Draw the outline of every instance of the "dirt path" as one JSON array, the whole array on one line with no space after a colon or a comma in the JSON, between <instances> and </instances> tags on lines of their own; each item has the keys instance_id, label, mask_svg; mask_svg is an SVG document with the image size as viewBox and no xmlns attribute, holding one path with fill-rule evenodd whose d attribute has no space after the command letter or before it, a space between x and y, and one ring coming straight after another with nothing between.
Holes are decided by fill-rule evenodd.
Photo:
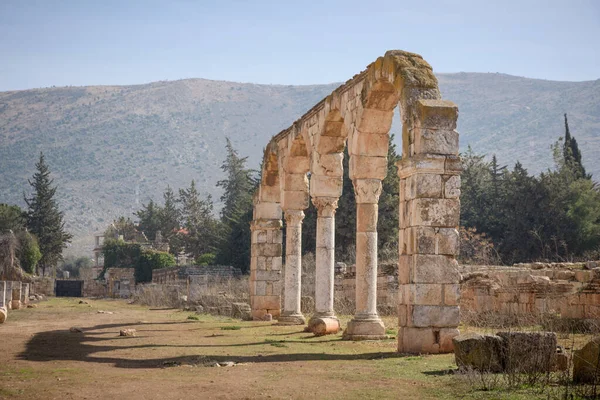
<instances>
[{"instance_id":1,"label":"dirt path","mask_svg":"<svg viewBox=\"0 0 600 400\"><path fill-rule=\"evenodd\" d=\"M453 377L444 373L452 366L452 356L400 357L395 352L395 340L376 342L345 342L338 336L315 338L296 327L276 327L269 323L240 321L201 315L197 321L186 319L192 314L175 310L152 310L127 304L123 301L87 300L90 304L78 304L79 299L52 299L33 308L11 312L6 323L0 326L0 398L35 399L252 399L272 398L295 399L436 398L449 396L447 387ZM137 337L119 337L119 329L132 328L137 330ZM214 367L215 363L229 362L237 363L231 367ZM83 333L69 332L70 327L82 327ZM100 309L114 314L98 313Z\"/></svg>"}]
</instances>

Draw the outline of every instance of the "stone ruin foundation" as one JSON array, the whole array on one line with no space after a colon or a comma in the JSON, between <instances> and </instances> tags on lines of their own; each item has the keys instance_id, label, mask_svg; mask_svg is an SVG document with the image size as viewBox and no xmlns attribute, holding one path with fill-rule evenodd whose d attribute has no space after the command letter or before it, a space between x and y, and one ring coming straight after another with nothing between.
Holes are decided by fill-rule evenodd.
<instances>
[{"instance_id":1,"label":"stone ruin foundation","mask_svg":"<svg viewBox=\"0 0 600 400\"><path fill-rule=\"evenodd\" d=\"M389 136L394 110L398 108L402 122L402 161L397 164L400 181L400 219L398 276L400 281L398 351L412 353L438 353L452 351L452 338L458 334L459 314L459 274L457 265L460 181L460 165L457 127L458 109L453 102L442 100L431 66L417 54L396 50L389 51L320 102L289 127L272 138L264 153L261 184L254 198L254 212L252 221L250 290L252 315L256 320L271 315L282 324L304 324L306 319L301 310L301 235L304 212L311 200L317 210L315 312L308 321L308 329L317 334L336 333L341 327L333 309L334 291L334 252L335 216L343 183L343 155L347 145L349 156L349 175L354 187L357 213L356 220L355 314L344 332L344 339L353 340L386 338L385 328L377 312L378 249L377 242L378 202L386 172ZM286 222L285 282L282 281L282 217Z\"/></svg>"}]
</instances>

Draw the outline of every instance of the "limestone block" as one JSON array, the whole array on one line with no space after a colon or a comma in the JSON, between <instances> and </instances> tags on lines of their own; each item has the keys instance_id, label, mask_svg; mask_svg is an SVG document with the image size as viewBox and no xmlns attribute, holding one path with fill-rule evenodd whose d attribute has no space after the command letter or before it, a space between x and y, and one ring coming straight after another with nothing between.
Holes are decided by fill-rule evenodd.
<instances>
[{"instance_id":1,"label":"limestone block","mask_svg":"<svg viewBox=\"0 0 600 400\"><path fill-rule=\"evenodd\" d=\"M358 129L360 133L379 134L387 134L391 127L393 116L393 110L380 110L367 108L363 110L362 114L358 123Z\"/></svg>"},{"instance_id":2,"label":"limestone block","mask_svg":"<svg viewBox=\"0 0 600 400\"><path fill-rule=\"evenodd\" d=\"M435 340L434 331L430 328L401 327L400 326L398 333L398 352L402 353L419 354L435 354L439 353L439 345Z\"/></svg>"},{"instance_id":3,"label":"limestone block","mask_svg":"<svg viewBox=\"0 0 600 400\"><path fill-rule=\"evenodd\" d=\"M285 182L284 189L287 191L299 191L308 192L309 184L308 178L306 174L292 174L290 173L285 175Z\"/></svg>"},{"instance_id":4,"label":"limestone block","mask_svg":"<svg viewBox=\"0 0 600 400\"><path fill-rule=\"evenodd\" d=\"M346 138L342 136L320 136L318 140L317 151L322 155L330 154L335 153L343 153L345 145Z\"/></svg>"},{"instance_id":5,"label":"limestone block","mask_svg":"<svg viewBox=\"0 0 600 400\"><path fill-rule=\"evenodd\" d=\"M437 230L436 238L437 242L436 254L451 255L458 255L459 253L460 239L458 230L455 228L436 228Z\"/></svg>"},{"instance_id":6,"label":"limestone block","mask_svg":"<svg viewBox=\"0 0 600 400\"><path fill-rule=\"evenodd\" d=\"M282 244L283 242L283 231L280 229L276 229L278 230L273 230L272 243L277 244Z\"/></svg>"},{"instance_id":7,"label":"limestone block","mask_svg":"<svg viewBox=\"0 0 600 400\"><path fill-rule=\"evenodd\" d=\"M454 228L459 225L460 213L460 201L457 199L428 199L417 199L409 201L411 209L411 225L416 226L420 225L442 227L450 227Z\"/></svg>"},{"instance_id":8,"label":"limestone block","mask_svg":"<svg viewBox=\"0 0 600 400\"><path fill-rule=\"evenodd\" d=\"M416 173L431 174L450 174L445 167L449 156L430 154L418 154L410 157L404 158L396 163L398 170L398 176L403 179Z\"/></svg>"},{"instance_id":9,"label":"limestone block","mask_svg":"<svg viewBox=\"0 0 600 400\"><path fill-rule=\"evenodd\" d=\"M309 198L308 191L290 191L286 190L283 194L281 204L281 208L284 210L306 210L310 204L309 203Z\"/></svg>"},{"instance_id":10,"label":"limestone block","mask_svg":"<svg viewBox=\"0 0 600 400\"><path fill-rule=\"evenodd\" d=\"M258 271L252 271L251 274L251 280L262 281L276 281L280 280L282 276L281 271L256 270Z\"/></svg>"},{"instance_id":11,"label":"limestone block","mask_svg":"<svg viewBox=\"0 0 600 400\"><path fill-rule=\"evenodd\" d=\"M409 265L411 266L411 279L413 283L449 283L451 284L460 282L460 275L458 267L458 263L452 256L438 255L418 255L408 256L410 259Z\"/></svg>"},{"instance_id":12,"label":"limestone block","mask_svg":"<svg viewBox=\"0 0 600 400\"><path fill-rule=\"evenodd\" d=\"M460 299L460 284L456 283L457 284L443 284L444 303L442 304L452 306L459 305Z\"/></svg>"},{"instance_id":13,"label":"limestone block","mask_svg":"<svg viewBox=\"0 0 600 400\"><path fill-rule=\"evenodd\" d=\"M318 197L333 197L338 198L342 193L343 183L342 176L332 176L316 175L312 175L310 179L310 193L313 198Z\"/></svg>"},{"instance_id":14,"label":"limestone block","mask_svg":"<svg viewBox=\"0 0 600 400\"><path fill-rule=\"evenodd\" d=\"M21 301L19 300L12 300L11 303L11 309L13 310L17 310L21 308Z\"/></svg>"},{"instance_id":15,"label":"limestone block","mask_svg":"<svg viewBox=\"0 0 600 400\"><path fill-rule=\"evenodd\" d=\"M372 134L359 132L353 136L351 144L349 149L351 154L372 156L387 157L389 142L389 136L387 133L383 134Z\"/></svg>"},{"instance_id":16,"label":"limestone block","mask_svg":"<svg viewBox=\"0 0 600 400\"><path fill-rule=\"evenodd\" d=\"M385 90L377 90L376 91L374 87L370 92L366 99L364 103L364 109L390 110L394 108L398 102L398 98L396 94L396 90L391 91ZM377 70L383 72L382 69Z\"/></svg>"},{"instance_id":17,"label":"limestone block","mask_svg":"<svg viewBox=\"0 0 600 400\"><path fill-rule=\"evenodd\" d=\"M400 255L398 265L398 281L400 285L408 284L412 280L410 279L412 268L413 256L409 255Z\"/></svg>"},{"instance_id":18,"label":"limestone block","mask_svg":"<svg viewBox=\"0 0 600 400\"><path fill-rule=\"evenodd\" d=\"M445 176L446 179L444 183L444 197L448 199L453 198L460 198L461 179L459 175L454 175L450 176Z\"/></svg>"},{"instance_id":19,"label":"limestone block","mask_svg":"<svg viewBox=\"0 0 600 400\"><path fill-rule=\"evenodd\" d=\"M339 332L340 328L340 324L338 318L331 318L326 317L322 318L312 318L309 322L308 326L308 330L316 336L322 336L330 334L335 334Z\"/></svg>"},{"instance_id":20,"label":"limestone block","mask_svg":"<svg viewBox=\"0 0 600 400\"><path fill-rule=\"evenodd\" d=\"M420 198L442 198L442 176L438 174L416 174L407 179L407 184L411 184L411 188L408 193L413 196L407 196L407 199Z\"/></svg>"},{"instance_id":21,"label":"limestone block","mask_svg":"<svg viewBox=\"0 0 600 400\"><path fill-rule=\"evenodd\" d=\"M293 174L304 174L310 170L310 159L306 156L302 156L296 157L292 156L287 158L287 162L286 171Z\"/></svg>"},{"instance_id":22,"label":"limestone block","mask_svg":"<svg viewBox=\"0 0 600 400\"><path fill-rule=\"evenodd\" d=\"M0 306L0 323L4 323L6 320L8 315L8 311L6 307Z\"/></svg>"},{"instance_id":23,"label":"limestone block","mask_svg":"<svg viewBox=\"0 0 600 400\"><path fill-rule=\"evenodd\" d=\"M275 310L280 308L280 296L276 295L270 296L255 296L251 298L251 305L253 310Z\"/></svg>"},{"instance_id":24,"label":"limestone block","mask_svg":"<svg viewBox=\"0 0 600 400\"><path fill-rule=\"evenodd\" d=\"M470 369L474 369L479 371L500 372L503 370L502 340L499 336L493 335L482 335L475 333L470 333L457 336L453 339L455 356L456 363L461 370Z\"/></svg>"},{"instance_id":25,"label":"limestone block","mask_svg":"<svg viewBox=\"0 0 600 400\"><path fill-rule=\"evenodd\" d=\"M457 327L460 322L459 307L454 306L417 305L412 305L412 319L409 318L408 324L411 326L420 327Z\"/></svg>"},{"instance_id":26,"label":"limestone block","mask_svg":"<svg viewBox=\"0 0 600 400\"><path fill-rule=\"evenodd\" d=\"M356 219L357 229L356 227L357 232L377 232L378 210L378 204L362 204L358 203L360 204L356 204L357 214L357 221Z\"/></svg>"},{"instance_id":27,"label":"limestone block","mask_svg":"<svg viewBox=\"0 0 600 400\"><path fill-rule=\"evenodd\" d=\"M282 254L282 243L261 243L255 245L257 252L256 254L261 256L268 257L280 257Z\"/></svg>"},{"instance_id":28,"label":"limestone block","mask_svg":"<svg viewBox=\"0 0 600 400\"><path fill-rule=\"evenodd\" d=\"M451 155L446 155L444 168L446 174L450 174L457 175L461 173L463 169L461 160L459 156Z\"/></svg>"},{"instance_id":29,"label":"limestone block","mask_svg":"<svg viewBox=\"0 0 600 400\"><path fill-rule=\"evenodd\" d=\"M266 243L267 237L267 232L264 230L254 230L252 233L252 242L255 243Z\"/></svg>"},{"instance_id":30,"label":"limestone block","mask_svg":"<svg viewBox=\"0 0 600 400\"><path fill-rule=\"evenodd\" d=\"M324 126L323 135L324 136L342 136L343 124L345 123L342 121L333 121L327 120Z\"/></svg>"},{"instance_id":31,"label":"limestone block","mask_svg":"<svg viewBox=\"0 0 600 400\"><path fill-rule=\"evenodd\" d=\"M426 100L422 99L417 101L417 107L418 119L415 124L420 128L439 129L452 130L456 129L456 124L458 116L458 107L453 102L445 100Z\"/></svg>"},{"instance_id":32,"label":"limestone block","mask_svg":"<svg viewBox=\"0 0 600 400\"><path fill-rule=\"evenodd\" d=\"M516 372L549 372L552 367L552 363L557 346L557 335L553 332L498 332L496 335L502 338L503 354L505 358L505 367L507 371Z\"/></svg>"},{"instance_id":33,"label":"limestone block","mask_svg":"<svg viewBox=\"0 0 600 400\"><path fill-rule=\"evenodd\" d=\"M251 279L249 283L250 287L250 295L253 296L262 296L266 295L266 281L259 281L253 280Z\"/></svg>"},{"instance_id":34,"label":"limestone block","mask_svg":"<svg viewBox=\"0 0 600 400\"><path fill-rule=\"evenodd\" d=\"M387 157L376 157L356 155L350 155L349 171L349 175L352 180L359 179L378 179L383 180L387 173Z\"/></svg>"},{"instance_id":35,"label":"limestone block","mask_svg":"<svg viewBox=\"0 0 600 400\"><path fill-rule=\"evenodd\" d=\"M314 157L312 173L314 177L314 175L319 175L333 177L338 177L342 175L343 171L343 159L344 155L342 151L338 153L324 154L314 153L315 157ZM311 180L312 182L312 175Z\"/></svg>"},{"instance_id":36,"label":"limestone block","mask_svg":"<svg viewBox=\"0 0 600 400\"><path fill-rule=\"evenodd\" d=\"M439 332L439 337L440 353L449 353L454 351L454 346L453 339L460 334L459 330L454 328L442 328Z\"/></svg>"},{"instance_id":37,"label":"limestone block","mask_svg":"<svg viewBox=\"0 0 600 400\"><path fill-rule=\"evenodd\" d=\"M400 327L407 326L407 318L408 308L409 306L405 304L399 304L398 307L398 311L399 325Z\"/></svg>"},{"instance_id":38,"label":"limestone block","mask_svg":"<svg viewBox=\"0 0 600 400\"><path fill-rule=\"evenodd\" d=\"M256 270L265 270L267 269L266 262L266 257L262 256L255 257L256 259Z\"/></svg>"},{"instance_id":39,"label":"limestone block","mask_svg":"<svg viewBox=\"0 0 600 400\"><path fill-rule=\"evenodd\" d=\"M271 260L271 270L274 271L281 271L282 269L282 257L280 256L278 257L272 257Z\"/></svg>"},{"instance_id":40,"label":"limestone block","mask_svg":"<svg viewBox=\"0 0 600 400\"><path fill-rule=\"evenodd\" d=\"M437 129L415 128L414 132L415 142L414 150L416 154L429 154L458 155L459 149L459 134L454 130Z\"/></svg>"},{"instance_id":41,"label":"limestone block","mask_svg":"<svg viewBox=\"0 0 600 400\"><path fill-rule=\"evenodd\" d=\"M266 185L264 184L260 186L259 193L259 198L260 202L264 202L269 203L269 202L278 203L280 200L280 185L276 182L272 185Z\"/></svg>"},{"instance_id":42,"label":"limestone block","mask_svg":"<svg viewBox=\"0 0 600 400\"><path fill-rule=\"evenodd\" d=\"M407 285L409 290L408 291L409 297L406 302L406 304L419 305L441 305L443 300L442 295L442 284L411 284Z\"/></svg>"},{"instance_id":43,"label":"limestone block","mask_svg":"<svg viewBox=\"0 0 600 400\"><path fill-rule=\"evenodd\" d=\"M255 219L263 219L280 220L282 217L282 211L279 203L266 202L262 202L255 205L254 209L254 213Z\"/></svg>"}]
</instances>

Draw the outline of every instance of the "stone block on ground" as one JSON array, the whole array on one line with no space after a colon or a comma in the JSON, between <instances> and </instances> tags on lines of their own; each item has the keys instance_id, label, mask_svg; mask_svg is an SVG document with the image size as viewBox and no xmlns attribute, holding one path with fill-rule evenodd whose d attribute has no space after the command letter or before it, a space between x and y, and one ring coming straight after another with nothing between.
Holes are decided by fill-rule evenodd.
<instances>
[{"instance_id":1,"label":"stone block on ground","mask_svg":"<svg viewBox=\"0 0 600 400\"><path fill-rule=\"evenodd\" d=\"M600 357L600 336L596 336L590 341L584 345L582 349L574 351L573 360L574 369L573 374L573 381L576 383L598 383L600 380L600 372L598 368L598 361Z\"/></svg>"},{"instance_id":2,"label":"stone block on ground","mask_svg":"<svg viewBox=\"0 0 600 400\"><path fill-rule=\"evenodd\" d=\"M502 338L502 347L505 369L510 372L549 372L552 368L553 360L557 347L557 335L553 332L498 332L496 335Z\"/></svg>"},{"instance_id":3,"label":"stone block on ground","mask_svg":"<svg viewBox=\"0 0 600 400\"><path fill-rule=\"evenodd\" d=\"M233 303L231 304L232 310L232 317L237 318L244 320L252 320L252 311L250 305L246 303Z\"/></svg>"},{"instance_id":4,"label":"stone block on ground","mask_svg":"<svg viewBox=\"0 0 600 400\"><path fill-rule=\"evenodd\" d=\"M469 334L465 334L454 337L453 340L456 364L462 370L467 370L471 369L479 371L492 372L499 372L503 371L502 347L502 338L495 335L483 335L473 333Z\"/></svg>"},{"instance_id":5,"label":"stone block on ground","mask_svg":"<svg viewBox=\"0 0 600 400\"><path fill-rule=\"evenodd\" d=\"M0 323L4 323L6 320L8 315L8 311L6 307L0 307Z\"/></svg>"},{"instance_id":6,"label":"stone block on ground","mask_svg":"<svg viewBox=\"0 0 600 400\"><path fill-rule=\"evenodd\" d=\"M120 332L119 336L131 337L135 337L136 335L136 330L134 329L121 329Z\"/></svg>"}]
</instances>

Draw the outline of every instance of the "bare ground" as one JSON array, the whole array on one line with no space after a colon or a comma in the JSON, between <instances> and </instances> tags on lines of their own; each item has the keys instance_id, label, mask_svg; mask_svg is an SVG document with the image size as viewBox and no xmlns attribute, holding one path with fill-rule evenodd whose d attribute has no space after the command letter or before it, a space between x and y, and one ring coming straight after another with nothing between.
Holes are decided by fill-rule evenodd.
<instances>
[{"instance_id":1,"label":"bare ground","mask_svg":"<svg viewBox=\"0 0 600 400\"><path fill-rule=\"evenodd\" d=\"M203 315L197 320L188 319L193 313L169 309L150 309L129 304L120 300L85 300L90 304L79 304L79 299L53 299L38 304L37 308L12 311L7 322L0 326L0 399L109 399L124 398L147 399L315 399L398 399L476 397L486 394L470 392L451 372L454 368L453 355L421 356L397 355L395 340L360 342L341 341L341 336L315 337L302 331L301 327L277 327L268 322L247 322ZM119 337L119 331L126 328L136 328L137 337ZM231 367L215 367L215 363L229 361L237 364ZM82 333L69 332L70 327L81 327ZM394 327L396 322L392 319L386 321L387 326ZM114 314L98 313L100 309Z\"/></svg>"}]
</instances>

